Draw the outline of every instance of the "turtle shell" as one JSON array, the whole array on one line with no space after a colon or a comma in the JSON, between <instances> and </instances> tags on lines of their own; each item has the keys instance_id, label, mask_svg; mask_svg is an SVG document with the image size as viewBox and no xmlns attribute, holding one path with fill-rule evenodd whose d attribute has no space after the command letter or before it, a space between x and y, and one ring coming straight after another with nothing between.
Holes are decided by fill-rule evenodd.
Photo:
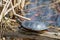
<instances>
[{"instance_id":1,"label":"turtle shell","mask_svg":"<svg viewBox=\"0 0 60 40\"><path fill-rule=\"evenodd\" d=\"M30 29L35 31L39 31L48 29L46 24L42 22L34 21L23 21L22 24L24 28Z\"/></svg>"}]
</instances>

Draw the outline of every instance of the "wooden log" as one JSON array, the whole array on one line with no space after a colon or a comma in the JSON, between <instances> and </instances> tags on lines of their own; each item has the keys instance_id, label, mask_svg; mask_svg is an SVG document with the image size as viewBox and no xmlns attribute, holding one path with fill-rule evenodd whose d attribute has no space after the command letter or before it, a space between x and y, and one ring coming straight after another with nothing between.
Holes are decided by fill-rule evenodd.
<instances>
[{"instance_id":1,"label":"wooden log","mask_svg":"<svg viewBox=\"0 0 60 40\"><path fill-rule=\"evenodd\" d=\"M4 35L6 36L17 37L26 38L35 39L33 38L40 39L40 37L44 37L56 39L60 39L60 32L52 32L54 31L50 32L49 31L47 32L41 33L43 34L32 32L28 32L31 34L25 34L26 32L25 33L17 32L5 32ZM20 29L20 31L21 31L21 30Z\"/></svg>"},{"instance_id":2,"label":"wooden log","mask_svg":"<svg viewBox=\"0 0 60 40\"><path fill-rule=\"evenodd\" d=\"M39 36L33 35L27 35L19 33L14 32L10 33L12 32L8 33L4 33L4 36L16 37L26 38L35 39L33 38L40 39L41 35L42 37L46 37L53 38L60 39L60 36L55 36L57 35L50 34L50 32L45 34L46 33L42 34L37 35Z\"/></svg>"},{"instance_id":3,"label":"wooden log","mask_svg":"<svg viewBox=\"0 0 60 40\"><path fill-rule=\"evenodd\" d=\"M60 33L50 32L45 32L47 33L39 34L39 35L52 38L60 39Z\"/></svg>"}]
</instances>

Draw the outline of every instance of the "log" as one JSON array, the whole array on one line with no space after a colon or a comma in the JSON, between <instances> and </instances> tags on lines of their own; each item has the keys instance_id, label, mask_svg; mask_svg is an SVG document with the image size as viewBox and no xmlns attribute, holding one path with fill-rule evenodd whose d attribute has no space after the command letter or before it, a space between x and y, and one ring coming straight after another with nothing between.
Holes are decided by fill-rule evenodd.
<instances>
[{"instance_id":1,"label":"log","mask_svg":"<svg viewBox=\"0 0 60 40\"><path fill-rule=\"evenodd\" d=\"M40 39L40 37L47 37L47 38L52 38L52 39L60 39L60 32L54 32L52 31L52 32L49 32L49 31L48 32L45 32L41 34L40 33L36 33L36 32L28 32L29 34L25 34L26 32L25 33L21 33L21 29L18 31L17 32L6 32L4 33L4 36L10 36L10 37L21 37L21 38ZM19 32L20 31L20 32Z\"/></svg>"},{"instance_id":2,"label":"log","mask_svg":"<svg viewBox=\"0 0 60 40\"><path fill-rule=\"evenodd\" d=\"M43 37L47 37L56 39L60 39L60 36L53 35L56 33L50 34L52 32L47 33L49 32L42 34L40 34L36 36L37 35L27 35L15 32L11 32L13 33L9 32L11 33L7 32L3 34L5 35L3 36L12 37L16 37L25 38L36 39L34 38L39 39L40 39L41 35Z\"/></svg>"}]
</instances>

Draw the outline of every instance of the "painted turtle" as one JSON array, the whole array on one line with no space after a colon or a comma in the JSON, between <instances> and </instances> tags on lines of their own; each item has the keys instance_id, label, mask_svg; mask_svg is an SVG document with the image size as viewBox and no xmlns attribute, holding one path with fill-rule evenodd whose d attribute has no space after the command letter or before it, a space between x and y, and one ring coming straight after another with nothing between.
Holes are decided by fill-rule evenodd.
<instances>
[{"instance_id":1,"label":"painted turtle","mask_svg":"<svg viewBox=\"0 0 60 40\"><path fill-rule=\"evenodd\" d=\"M44 22L32 21L23 21L22 24L24 28L30 29L35 31L39 31L48 29L46 24Z\"/></svg>"}]
</instances>

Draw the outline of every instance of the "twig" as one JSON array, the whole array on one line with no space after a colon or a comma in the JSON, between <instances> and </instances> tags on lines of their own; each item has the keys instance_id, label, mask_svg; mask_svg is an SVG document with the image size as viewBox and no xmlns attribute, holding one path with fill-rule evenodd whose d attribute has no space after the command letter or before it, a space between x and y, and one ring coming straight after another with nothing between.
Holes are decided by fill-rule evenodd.
<instances>
[{"instance_id":1,"label":"twig","mask_svg":"<svg viewBox=\"0 0 60 40\"><path fill-rule=\"evenodd\" d=\"M25 4L25 0L22 0L21 3L21 8L23 9Z\"/></svg>"},{"instance_id":2,"label":"twig","mask_svg":"<svg viewBox=\"0 0 60 40\"><path fill-rule=\"evenodd\" d=\"M10 1L7 1L6 4L5 4L0 16L0 23L2 19L8 7L9 7Z\"/></svg>"},{"instance_id":3,"label":"twig","mask_svg":"<svg viewBox=\"0 0 60 40\"><path fill-rule=\"evenodd\" d=\"M27 18L20 15L16 14L15 10L14 10L12 2L11 1L11 5L13 9L14 15L15 15L22 18L29 20L32 20L29 18Z\"/></svg>"},{"instance_id":4,"label":"twig","mask_svg":"<svg viewBox=\"0 0 60 40\"><path fill-rule=\"evenodd\" d=\"M18 2L14 7L13 5L13 8L8 9L4 16L13 9L18 6L21 2L22 1L20 0L19 4Z\"/></svg>"},{"instance_id":5,"label":"twig","mask_svg":"<svg viewBox=\"0 0 60 40\"><path fill-rule=\"evenodd\" d=\"M5 4L0 16L0 23L1 21L2 17L4 13L5 9L8 2L6 2L6 4Z\"/></svg>"},{"instance_id":6,"label":"twig","mask_svg":"<svg viewBox=\"0 0 60 40\"><path fill-rule=\"evenodd\" d=\"M27 20L32 20L29 18L27 18L17 14L14 14L19 17Z\"/></svg>"},{"instance_id":7,"label":"twig","mask_svg":"<svg viewBox=\"0 0 60 40\"><path fill-rule=\"evenodd\" d=\"M6 20L12 21L16 22L16 20L5 17Z\"/></svg>"}]
</instances>

